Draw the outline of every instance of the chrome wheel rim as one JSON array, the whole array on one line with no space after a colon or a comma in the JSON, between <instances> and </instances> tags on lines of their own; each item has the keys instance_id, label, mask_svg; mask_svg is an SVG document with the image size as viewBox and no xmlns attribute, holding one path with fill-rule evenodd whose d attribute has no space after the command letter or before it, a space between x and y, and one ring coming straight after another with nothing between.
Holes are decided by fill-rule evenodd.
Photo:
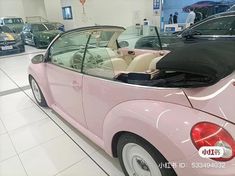
<instances>
[{"instance_id":1,"label":"chrome wheel rim","mask_svg":"<svg viewBox=\"0 0 235 176\"><path fill-rule=\"evenodd\" d=\"M31 84L32 90L35 97L38 102L41 102L41 95L40 90L35 80L32 79Z\"/></svg>"},{"instance_id":2,"label":"chrome wheel rim","mask_svg":"<svg viewBox=\"0 0 235 176\"><path fill-rule=\"evenodd\" d=\"M142 147L138 145L133 143L129 143L124 146L122 154L123 162L127 172L129 176L162 176L161 172L158 166L154 160L148 152Z\"/></svg>"}]
</instances>

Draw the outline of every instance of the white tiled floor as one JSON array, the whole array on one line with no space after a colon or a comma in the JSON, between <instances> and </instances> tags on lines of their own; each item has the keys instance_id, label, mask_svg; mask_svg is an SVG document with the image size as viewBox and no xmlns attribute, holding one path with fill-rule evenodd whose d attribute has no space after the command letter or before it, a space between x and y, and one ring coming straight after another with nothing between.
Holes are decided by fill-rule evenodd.
<instances>
[{"instance_id":1,"label":"white tiled floor","mask_svg":"<svg viewBox=\"0 0 235 176\"><path fill-rule=\"evenodd\" d=\"M45 51L26 46L26 53L13 56L0 57L0 176L86 176L124 176L117 160L110 157L106 153L57 115L49 109L46 108L40 109L35 103L30 89L22 91L18 88L28 86L27 68L31 58L35 55Z\"/></svg>"}]
</instances>

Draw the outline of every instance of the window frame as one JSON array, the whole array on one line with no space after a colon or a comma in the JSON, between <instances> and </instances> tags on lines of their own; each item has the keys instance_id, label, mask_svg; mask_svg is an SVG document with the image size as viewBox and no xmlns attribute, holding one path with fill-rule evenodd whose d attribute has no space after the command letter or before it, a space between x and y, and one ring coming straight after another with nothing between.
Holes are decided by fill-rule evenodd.
<instances>
[{"instance_id":1,"label":"window frame","mask_svg":"<svg viewBox=\"0 0 235 176\"><path fill-rule=\"evenodd\" d=\"M97 78L108 80L113 80L106 77L103 77L94 75L90 75L84 72L83 66L84 68L84 63L88 47L92 33L89 35L89 39L88 39L85 47L83 56L82 63L81 71L79 71L75 69L67 67L63 67L62 65L52 63L51 61L50 52L51 48L58 39L66 35L68 35L72 33L81 33L87 31L98 30L102 30L102 27L104 27L104 29L116 29L116 28L120 30L125 30L125 28L117 26L96 26L92 27L87 27L75 29L69 31L64 33L61 33L54 38L54 39L48 47L48 48L44 56L44 61L42 62L46 63L51 64L58 67L72 71L85 75L91 76ZM117 44L117 39L115 42L116 46Z\"/></svg>"},{"instance_id":2,"label":"window frame","mask_svg":"<svg viewBox=\"0 0 235 176\"><path fill-rule=\"evenodd\" d=\"M68 35L72 35L70 34L76 33L78 34L83 32L85 31L81 31L77 30L79 31L72 31L67 33L59 34L50 45L46 53L45 58L46 58L45 61L46 62L55 66L57 66L61 68L65 69L79 73L84 74L83 70L85 55L87 54L85 54L87 50L88 45L90 37L92 36L90 34L89 36L86 43L84 51L81 65L81 69L80 70L72 68L73 67L68 67L58 64L52 63L51 60L50 52L53 45L62 37Z\"/></svg>"},{"instance_id":3,"label":"window frame","mask_svg":"<svg viewBox=\"0 0 235 176\"><path fill-rule=\"evenodd\" d=\"M204 21L200 23L196 24L189 29L193 30L197 30L194 28L196 28L201 25L209 22L212 21L220 19L228 18L232 17L235 18L235 15L229 15L225 16L221 16L216 18L212 18ZM212 35L206 34L208 35L204 34L206 35L201 34L203 35L197 35L198 38L203 38L210 37L217 38L221 37L226 38L231 38L235 37L235 35L230 34L226 35L222 35L216 34L217 35L210 34Z\"/></svg>"}]
</instances>

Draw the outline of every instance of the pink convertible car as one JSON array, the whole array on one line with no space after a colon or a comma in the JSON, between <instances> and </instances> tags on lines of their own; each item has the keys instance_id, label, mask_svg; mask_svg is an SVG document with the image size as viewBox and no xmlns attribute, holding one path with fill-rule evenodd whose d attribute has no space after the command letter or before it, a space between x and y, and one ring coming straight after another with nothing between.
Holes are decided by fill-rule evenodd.
<instances>
[{"instance_id":1,"label":"pink convertible car","mask_svg":"<svg viewBox=\"0 0 235 176\"><path fill-rule=\"evenodd\" d=\"M173 52L166 51L136 50L129 50L125 48L120 48L116 38L126 29L120 27L110 26L95 26L68 31L56 37L49 47L45 55L38 55L33 58L29 70L29 81L36 100L40 106L48 106L59 114L70 123L113 157L118 157L121 165L126 176L235 176L235 108L234 104L235 94L235 74L234 43L221 43L205 42L200 45L196 43Z\"/></svg>"}]
</instances>

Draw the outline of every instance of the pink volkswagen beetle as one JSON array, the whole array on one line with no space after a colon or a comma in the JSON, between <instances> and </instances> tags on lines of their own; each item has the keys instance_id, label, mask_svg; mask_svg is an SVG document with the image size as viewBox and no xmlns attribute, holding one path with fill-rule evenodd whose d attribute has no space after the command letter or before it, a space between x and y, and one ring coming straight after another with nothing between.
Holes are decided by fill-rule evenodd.
<instances>
[{"instance_id":1,"label":"pink volkswagen beetle","mask_svg":"<svg viewBox=\"0 0 235 176\"><path fill-rule=\"evenodd\" d=\"M137 50L129 50L125 48L119 48L117 38L125 29L121 27L109 26L95 26L72 30L59 35L50 45L45 55L37 55L32 59L32 63L29 67L29 81L37 103L42 106L48 106L59 114L70 123L113 157L118 157L123 170L126 176L235 176L235 144L234 140L235 134L235 110L233 102L235 97L234 47L231 43L225 48L223 43L215 43L193 44L174 52L165 51Z\"/></svg>"}]
</instances>

